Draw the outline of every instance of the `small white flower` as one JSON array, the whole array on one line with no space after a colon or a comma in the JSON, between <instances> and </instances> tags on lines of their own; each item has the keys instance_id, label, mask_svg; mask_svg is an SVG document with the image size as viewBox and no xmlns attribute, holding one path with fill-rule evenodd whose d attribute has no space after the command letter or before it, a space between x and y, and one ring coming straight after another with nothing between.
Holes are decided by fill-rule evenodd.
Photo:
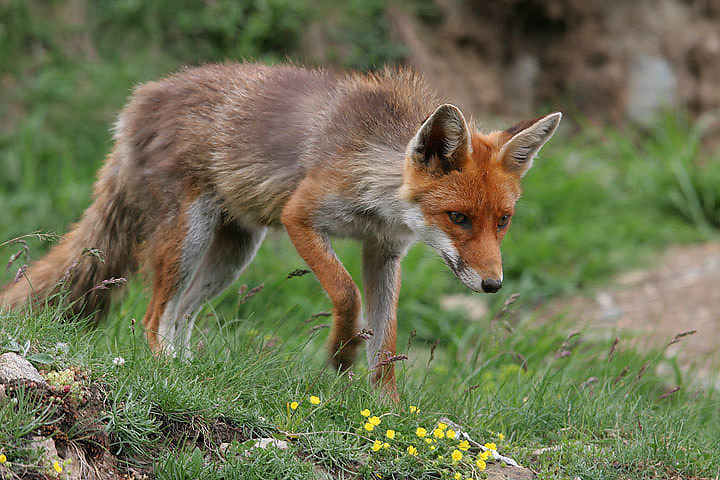
<instances>
[{"instance_id":1,"label":"small white flower","mask_svg":"<svg viewBox=\"0 0 720 480\"><path fill-rule=\"evenodd\" d=\"M113 360L113 365L118 366L123 366L125 363L125 359L122 357L115 357Z\"/></svg>"}]
</instances>

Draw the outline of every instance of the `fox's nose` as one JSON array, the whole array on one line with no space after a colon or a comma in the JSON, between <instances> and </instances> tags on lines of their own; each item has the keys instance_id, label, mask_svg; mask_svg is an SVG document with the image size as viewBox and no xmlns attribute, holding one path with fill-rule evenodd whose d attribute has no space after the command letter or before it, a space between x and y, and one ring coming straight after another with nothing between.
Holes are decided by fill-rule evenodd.
<instances>
[{"instance_id":1,"label":"fox's nose","mask_svg":"<svg viewBox=\"0 0 720 480\"><path fill-rule=\"evenodd\" d=\"M502 281L497 279L483 279L481 285L484 292L489 293L494 293L500 290L502 286Z\"/></svg>"}]
</instances>

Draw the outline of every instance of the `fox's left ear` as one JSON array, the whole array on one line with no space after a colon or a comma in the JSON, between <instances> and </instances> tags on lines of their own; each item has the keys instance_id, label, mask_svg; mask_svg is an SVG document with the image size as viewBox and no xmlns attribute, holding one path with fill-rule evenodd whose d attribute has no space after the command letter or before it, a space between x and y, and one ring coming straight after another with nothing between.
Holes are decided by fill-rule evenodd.
<instances>
[{"instance_id":1,"label":"fox's left ear","mask_svg":"<svg viewBox=\"0 0 720 480\"><path fill-rule=\"evenodd\" d=\"M532 165L533 160L542 146L550 139L555 132L562 117L561 112L555 112L535 120L519 124L502 132L510 137L501 148L499 155L506 170L517 174L522 178Z\"/></svg>"},{"instance_id":2,"label":"fox's left ear","mask_svg":"<svg viewBox=\"0 0 720 480\"><path fill-rule=\"evenodd\" d=\"M462 112L455 106L451 104L442 104L426 119L408 145L406 154L410 157L417 168L433 175L443 175L455 170L461 170L471 150L470 134L468 126Z\"/></svg>"}]
</instances>

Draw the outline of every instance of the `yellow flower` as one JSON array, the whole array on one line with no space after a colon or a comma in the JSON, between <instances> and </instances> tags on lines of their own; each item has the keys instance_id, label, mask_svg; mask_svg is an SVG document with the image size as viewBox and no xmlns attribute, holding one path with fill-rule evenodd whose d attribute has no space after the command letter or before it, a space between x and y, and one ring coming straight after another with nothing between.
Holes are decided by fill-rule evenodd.
<instances>
[{"instance_id":1,"label":"yellow flower","mask_svg":"<svg viewBox=\"0 0 720 480\"><path fill-rule=\"evenodd\" d=\"M449 439L454 439L456 435L456 432L453 430L447 430L445 433L446 437Z\"/></svg>"},{"instance_id":2,"label":"yellow flower","mask_svg":"<svg viewBox=\"0 0 720 480\"><path fill-rule=\"evenodd\" d=\"M489 442L484 444L485 448L489 449L490 450L497 450L497 447L495 443Z\"/></svg>"},{"instance_id":3,"label":"yellow flower","mask_svg":"<svg viewBox=\"0 0 720 480\"><path fill-rule=\"evenodd\" d=\"M454 479L455 480L460 480L462 477L463 476L459 473L455 473L453 477Z\"/></svg>"},{"instance_id":4,"label":"yellow flower","mask_svg":"<svg viewBox=\"0 0 720 480\"><path fill-rule=\"evenodd\" d=\"M418 427L416 430L416 435L421 438L425 437L426 433L427 435L427 430L422 427Z\"/></svg>"},{"instance_id":5,"label":"yellow flower","mask_svg":"<svg viewBox=\"0 0 720 480\"><path fill-rule=\"evenodd\" d=\"M418 454L417 448L411 445L407 449L407 451L410 455L417 456Z\"/></svg>"},{"instance_id":6,"label":"yellow flower","mask_svg":"<svg viewBox=\"0 0 720 480\"><path fill-rule=\"evenodd\" d=\"M365 409L360 412L362 416L367 417L369 417L371 413L369 409Z\"/></svg>"},{"instance_id":7,"label":"yellow flower","mask_svg":"<svg viewBox=\"0 0 720 480\"><path fill-rule=\"evenodd\" d=\"M425 438L425 442L428 444L430 444L434 441L430 438Z\"/></svg>"},{"instance_id":8,"label":"yellow flower","mask_svg":"<svg viewBox=\"0 0 720 480\"><path fill-rule=\"evenodd\" d=\"M291 410L295 410L297 409L299 405L297 401L293 401L288 404Z\"/></svg>"},{"instance_id":9,"label":"yellow flower","mask_svg":"<svg viewBox=\"0 0 720 480\"><path fill-rule=\"evenodd\" d=\"M466 440L465 440L461 442L460 443L458 446L459 449L465 451L467 451L470 447L469 442Z\"/></svg>"},{"instance_id":10,"label":"yellow flower","mask_svg":"<svg viewBox=\"0 0 720 480\"><path fill-rule=\"evenodd\" d=\"M374 425L368 422L367 421L364 425L365 430L369 431L373 431L374 427Z\"/></svg>"},{"instance_id":11,"label":"yellow flower","mask_svg":"<svg viewBox=\"0 0 720 480\"><path fill-rule=\"evenodd\" d=\"M370 423L375 426L379 425L381 423L381 419L380 418L376 416L373 416L368 419L369 423Z\"/></svg>"},{"instance_id":12,"label":"yellow flower","mask_svg":"<svg viewBox=\"0 0 720 480\"><path fill-rule=\"evenodd\" d=\"M0 454L0 464L6 463L7 462L7 458L5 454Z\"/></svg>"},{"instance_id":13,"label":"yellow flower","mask_svg":"<svg viewBox=\"0 0 720 480\"><path fill-rule=\"evenodd\" d=\"M501 442L502 441L503 441L505 437L503 433L498 433L497 436Z\"/></svg>"},{"instance_id":14,"label":"yellow flower","mask_svg":"<svg viewBox=\"0 0 720 480\"><path fill-rule=\"evenodd\" d=\"M372 451L376 451L375 452L381 449L383 445L383 444L381 441L377 440L375 440L372 447Z\"/></svg>"},{"instance_id":15,"label":"yellow flower","mask_svg":"<svg viewBox=\"0 0 720 480\"><path fill-rule=\"evenodd\" d=\"M486 469L486 463L482 458L478 458L476 461L476 465L478 469L478 470L482 471Z\"/></svg>"},{"instance_id":16,"label":"yellow flower","mask_svg":"<svg viewBox=\"0 0 720 480\"><path fill-rule=\"evenodd\" d=\"M437 448L433 445L431 445L430 448L430 450L434 450Z\"/></svg>"},{"instance_id":17,"label":"yellow flower","mask_svg":"<svg viewBox=\"0 0 720 480\"><path fill-rule=\"evenodd\" d=\"M480 458L484 461L488 460L490 457L492 455L490 450L486 450L488 451L485 451L480 454Z\"/></svg>"},{"instance_id":18,"label":"yellow flower","mask_svg":"<svg viewBox=\"0 0 720 480\"><path fill-rule=\"evenodd\" d=\"M387 429L389 430L386 430L386 437L390 439L394 439L395 437L395 431L391 429Z\"/></svg>"},{"instance_id":19,"label":"yellow flower","mask_svg":"<svg viewBox=\"0 0 720 480\"><path fill-rule=\"evenodd\" d=\"M420 408L414 405L410 405L409 408L410 413L415 413L419 412Z\"/></svg>"},{"instance_id":20,"label":"yellow flower","mask_svg":"<svg viewBox=\"0 0 720 480\"><path fill-rule=\"evenodd\" d=\"M444 438L445 436L445 432L439 428L437 428L433 431L433 435L437 438Z\"/></svg>"},{"instance_id":21,"label":"yellow flower","mask_svg":"<svg viewBox=\"0 0 720 480\"><path fill-rule=\"evenodd\" d=\"M444 431L447 427L447 425L446 424L442 422L438 422L437 429Z\"/></svg>"},{"instance_id":22,"label":"yellow flower","mask_svg":"<svg viewBox=\"0 0 720 480\"><path fill-rule=\"evenodd\" d=\"M63 471L62 466L57 462L59 461L55 461L53 464L53 466L54 470L58 473L60 473Z\"/></svg>"},{"instance_id":23,"label":"yellow flower","mask_svg":"<svg viewBox=\"0 0 720 480\"><path fill-rule=\"evenodd\" d=\"M458 461L462 459L463 455L460 451L456 449L452 452L451 457L454 461Z\"/></svg>"},{"instance_id":24,"label":"yellow flower","mask_svg":"<svg viewBox=\"0 0 720 480\"><path fill-rule=\"evenodd\" d=\"M309 400L311 404L316 405L320 404L320 398L316 396L310 396L310 398Z\"/></svg>"},{"instance_id":25,"label":"yellow flower","mask_svg":"<svg viewBox=\"0 0 720 480\"><path fill-rule=\"evenodd\" d=\"M390 446L391 445L387 442L384 442L383 444L383 448L388 449Z\"/></svg>"}]
</instances>

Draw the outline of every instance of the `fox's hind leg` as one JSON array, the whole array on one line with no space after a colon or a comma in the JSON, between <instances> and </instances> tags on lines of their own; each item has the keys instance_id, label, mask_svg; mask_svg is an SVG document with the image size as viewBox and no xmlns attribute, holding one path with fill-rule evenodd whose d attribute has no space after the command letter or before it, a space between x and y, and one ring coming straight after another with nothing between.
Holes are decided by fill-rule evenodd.
<instances>
[{"instance_id":1,"label":"fox's hind leg","mask_svg":"<svg viewBox=\"0 0 720 480\"><path fill-rule=\"evenodd\" d=\"M217 205L208 194L190 200L182 205L178 216L158 226L148 247L149 263L152 268L153 280L153 290L152 297L143 321L148 342L153 352L164 351L170 354L174 354L176 332L181 321L178 317L178 310L181 298L189 287L211 243L220 220L220 214Z\"/></svg>"},{"instance_id":2,"label":"fox's hind leg","mask_svg":"<svg viewBox=\"0 0 720 480\"><path fill-rule=\"evenodd\" d=\"M156 351L164 351L172 355L190 356L189 342L196 316L200 307L204 301L211 299L220 293L238 278L240 274L254 256L265 235L266 229L262 227L249 229L232 225L223 225L216 230L208 241L208 246L194 264L194 270L191 277L175 276L181 280L173 288L157 274L152 300L145 319L146 331L151 348ZM167 264L160 267L167 269Z\"/></svg>"},{"instance_id":3,"label":"fox's hind leg","mask_svg":"<svg viewBox=\"0 0 720 480\"><path fill-rule=\"evenodd\" d=\"M152 298L143 322L150 347L156 352L163 351L171 355L189 356L188 343L197 311L203 302L216 296L238 277L242 270L253 258L265 234L265 227L247 227L232 223L225 223L216 202L209 196L201 196L186 205L182 215L167 227L156 232L153 247L150 253L154 276Z\"/></svg>"},{"instance_id":4,"label":"fox's hind leg","mask_svg":"<svg viewBox=\"0 0 720 480\"><path fill-rule=\"evenodd\" d=\"M183 348L182 356L188 356L190 338L196 317L203 302L212 299L223 291L238 278L247 265L252 261L266 233L266 227L249 228L231 224L221 226L215 234L209 248L206 252L192 281L178 302L175 323L176 327L172 341L176 349Z\"/></svg>"}]
</instances>

